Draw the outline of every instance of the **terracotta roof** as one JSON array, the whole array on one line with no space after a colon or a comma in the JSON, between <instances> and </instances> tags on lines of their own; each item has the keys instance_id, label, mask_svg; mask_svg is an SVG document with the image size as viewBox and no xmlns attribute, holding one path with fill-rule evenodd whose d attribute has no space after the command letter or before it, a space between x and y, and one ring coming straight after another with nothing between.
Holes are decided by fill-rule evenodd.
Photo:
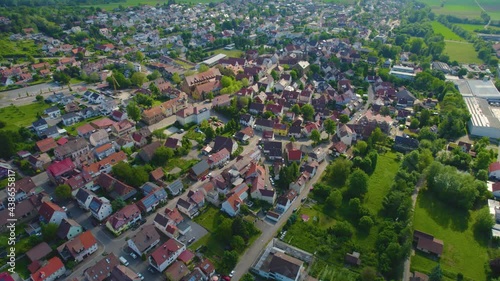
<instances>
[{"instance_id":1,"label":"terracotta roof","mask_svg":"<svg viewBox=\"0 0 500 281\"><path fill-rule=\"evenodd\" d=\"M192 251L186 250L179 255L178 260L179 260L187 264L196 256L191 252Z\"/></svg>"},{"instance_id":2,"label":"terracotta roof","mask_svg":"<svg viewBox=\"0 0 500 281\"><path fill-rule=\"evenodd\" d=\"M42 281L46 280L46 277L50 276L56 272L60 269L64 267L64 265L61 260L57 257L54 257L49 260L47 264L31 275L31 279L34 281Z\"/></svg>"},{"instance_id":3,"label":"terracotta roof","mask_svg":"<svg viewBox=\"0 0 500 281\"><path fill-rule=\"evenodd\" d=\"M165 213L168 219L172 220L176 224L177 224L183 221L184 219L181 214L177 208L170 209L166 208L165 211Z\"/></svg>"},{"instance_id":4,"label":"terracotta roof","mask_svg":"<svg viewBox=\"0 0 500 281\"><path fill-rule=\"evenodd\" d=\"M490 163L489 170L490 173L495 171L499 171L500 169L500 162L495 162L491 164Z\"/></svg>"},{"instance_id":5,"label":"terracotta roof","mask_svg":"<svg viewBox=\"0 0 500 281\"><path fill-rule=\"evenodd\" d=\"M170 265L166 270L165 272L170 280L175 281L179 281L190 272L187 266L181 261L176 261Z\"/></svg>"},{"instance_id":6,"label":"terracotta roof","mask_svg":"<svg viewBox=\"0 0 500 281\"><path fill-rule=\"evenodd\" d=\"M55 141L52 137L48 137L50 138L43 139L39 141L36 142L36 145L39 151L42 152L46 152L57 147L57 143Z\"/></svg>"},{"instance_id":7,"label":"terracotta roof","mask_svg":"<svg viewBox=\"0 0 500 281\"><path fill-rule=\"evenodd\" d=\"M155 261L157 265L161 265L183 247L183 244L182 244L174 239L169 239L169 240L159 247L151 254L151 258Z\"/></svg>"},{"instance_id":8,"label":"terracotta roof","mask_svg":"<svg viewBox=\"0 0 500 281\"><path fill-rule=\"evenodd\" d=\"M113 166L114 165L119 163L127 159L127 155L122 151L118 151L99 161L83 167L83 171L87 172L90 174L96 174L101 168L102 167L109 165Z\"/></svg>"},{"instance_id":9,"label":"terracotta roof","mask_svg":"<svg viewBox=\"0 0 500 281\"><path fill-rule=\"evenodd\" d=\"M90 123L94 128L99 129L111 127L111 126L116 123L110 119L106 117L98 120L95 120Z\"/></svg>"},{"instance_id":10,"label":"terracotta roof","mask_svg":"<svg viewBox=\"0 0 500 281\"><path fill-rule=\"evenodd\" d=\"M97 153L101 153L110 149L114 147L112 145L111 143L107 143L105 144L100 146L95 149L96 154Z\"/></svg>"},{"instance_id":11,"label":"terracotta roof","mask_svg":"<svg viewBox=\"0 0 500 281\"><path fill-rule=\"evenodd\" d=\"M39 212L39 214L46 222L50 221L50 220L55 212L64 212L64 210L59 206L54 203L47 201L42 204L38 212Z\"/></svg>"},{"instance_id":12,"label":"terracotta roof","mask_svg":"<svg viewBox=\"0 0 500 281\"><path fill-rule=\"evenodd\" d=\"M215 268L211 261L205 258L198 266L207 276L209 276L214 272Z\"/></svg>"},{"instance_id":13,"label":"terracotta roof","mask_svg":"<svg viewBox=\"0 0 500 281\"><path fill-rule=\"evenodd\" d=\"M295 150L289 150L288 153L288 160L291 161L300 161L302 157L302 152L301 150L297 150L293 149Z\"/></svg>"},{"instance_id":14,"label":"terracotta roof","mask_svg":"<svg viewBox=\"0 0 500 281\"><path fill-rule=\"evenodd\" d=\"M159 180L165 176L164 172L163 171L162 167L158 167L158 168L150 172L150 175L153 180Z\"/></svg>"}]
</instances>

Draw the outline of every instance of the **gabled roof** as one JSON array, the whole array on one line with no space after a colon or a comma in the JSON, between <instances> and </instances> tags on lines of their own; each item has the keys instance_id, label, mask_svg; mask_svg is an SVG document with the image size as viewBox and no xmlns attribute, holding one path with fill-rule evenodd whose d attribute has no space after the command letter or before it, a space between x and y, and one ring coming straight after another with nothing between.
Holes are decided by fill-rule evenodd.
<instances>
[{"instance_id":1,"label":"gabled roof","mask_svg":"<svg viewBox=\"0 0 500 281\"><path fill-rule=\"evenodd\" d=\"M67 251L72 257L76 257L77 256L83 251L85 251L91 248L95 245L97 244L96 238L94 236L90 230L84 232L78 236L61 245L57 248L59 252L65 252Z\"/></svg>"},{"instance_id":2,"label":"gabled roof","mask_svg":"<svg viewBox=\"0 0 500 281\"><path fill-rule=\"evenodd\" d=\"M118 229L123 225L127 224L131 221L141 213L139 209L136 204L132 204L124 207L115 213L116 214L111 215L108 221L113 229L117 230Z\"/></svg>"},{"instance_id":3,"label":"gabled roof","mask_svg":"<svg viewBox=\"0 0 500 281\"><path fill-rule=\"evenodd\" d=\"M173 195L175 196L181 192L183 188L183 184L181 180L176 180L167 186L167 190L168 188L172 194Z\"/></svg>"},{"instance_id":4,"label":"gabled roof","mask_svg":"<svg viewBox=\"0 0 500 281\"><path fill-rule=\"evenodd\" d=\"M41 260L52 252L51 248L46 242L42 242L33 247L29 250L26 252L26 256L33 262L36 261Z\"/></svg>"},{"instance_id":5,"label":"gabled roof","mask_svg":"<svg viewBox=\"0 0 500 281\"><path fill-rule=\"evenodd\" d=\"M151 254L151 258L154 260L157 265L161 265L162 264L169 259L184 246L183 244L174 239L169 239L169 240L159 247Z\"/></svg>"},{"instance_id":6,"label":"gabled roof","mask_svg":"<svg viewBox=\"0 0 500 281\"><path fill-rule=\"evenodd\" d=\"M44 152L46 152L57 147L57 143L55 141L52 137L48 137L50 138L43 139L39 141L36 142L36 145L39 151L43 153Z\"/></svg>"},{"instance_id":7,"label":"gabled roof","mask_svg":"<svg viewBox=\"0 0 500 281\"><path fill-rule=\"evenodd\" d=\"M206 160L203 160L194 165L191 169L196 176L198 176L200 175L209 169L209 166Z\"/></svg>"},{"instance_id":8,"label":"gabled roof","mask_svg":"<svg viewBox=\"0 0 500 281\"><path fill-rule=\"evenodd\" d=\"M64 212L64 210L59 206L54 203L50 202L51 201L47 201L43 203L42 204L38 212L39 212L39 215L45 220L43 221L49 222L55 212Z\"/></svg>"},{"instance_id":9,"label":"gabled roof","mask_svg":"<svg viewBox=\"0 0 500 281\"><path fill-rule=\"evenodd\" d=\"M160 236L156 230L155 226L152 223L151 225L147 225L145 226L131 238L131 239L139 251L142 253L154 243L156 243L160 238Z\"/></svg>"},{"instance_id":10,"label":"gabled roof","mask_svg":"<svg viewBox=\"0 0 500 281\"><path fill-rule=\"evenodd\" d=\"M89 276L90 277L90 281L102 281L109 276L113 268L117 267L120 263L117 257L112 253L104 257L95 264L94 265L89 267L85 270L85 274Z\"/></svg>"},{"instance_id":11,"label":"gabled roof","mask_svg":"<svg viewBox=\"0 0 500 281\"><path fill-rule=\"evenodd\" d=\"M31 279L34 281L43 281L47 279L45 278L52 275L60 269L64 267L64 265L61 260L57 257L54 257L49 260L48 260L47 264L31 275Z\"/></svg>"},{"instance_id":12,"label":"gabled roof","mask_svg":"<svg viewBox=\"0 0 500 281\"><path fill-rule=\"evenodd\" d=\"M81 227L76 221L72 219L66 218L61 221L61 224L60 224L56 234L60 239L66 239L68 233L71 229L73 227Z\"/></svg>"}]
</instances>

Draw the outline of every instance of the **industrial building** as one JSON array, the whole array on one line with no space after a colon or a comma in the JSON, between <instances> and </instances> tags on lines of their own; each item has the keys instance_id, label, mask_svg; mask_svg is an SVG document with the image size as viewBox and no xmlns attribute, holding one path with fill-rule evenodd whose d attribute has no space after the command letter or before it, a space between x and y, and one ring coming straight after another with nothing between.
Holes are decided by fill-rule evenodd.
<instances>
[{"instance_id":1,"label":"industrial building","mask_svg":"<svg viewBox=\"0 0 500 281\"><path fill-rule=\"evenodd\" d=\"M468 124L469 132L473 136L494 138L496 139L500 138L500 93L496 88L491 80L457 80L455 83L460 92L471 115L471 118Z\"/></svg>"}]
</instances>

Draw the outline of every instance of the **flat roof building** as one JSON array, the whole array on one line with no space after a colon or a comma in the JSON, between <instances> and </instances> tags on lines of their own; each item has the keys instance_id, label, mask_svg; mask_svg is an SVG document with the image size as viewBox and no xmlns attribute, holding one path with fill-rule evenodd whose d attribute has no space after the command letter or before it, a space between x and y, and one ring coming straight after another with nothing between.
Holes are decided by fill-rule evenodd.
<instances>
[{"instance_id":1,"label":"flat roof building","mask_svg":"<svg viewBox=\"0 0 500 281\"><path fill-rule=\"evenodd\" d=\"M222 59L228 57L224 54L218 54L214 56L213 56L210 58L201 62L201 64L205 64L210 67L211 67L215 65Z\"/></svg>"}]
</instances>

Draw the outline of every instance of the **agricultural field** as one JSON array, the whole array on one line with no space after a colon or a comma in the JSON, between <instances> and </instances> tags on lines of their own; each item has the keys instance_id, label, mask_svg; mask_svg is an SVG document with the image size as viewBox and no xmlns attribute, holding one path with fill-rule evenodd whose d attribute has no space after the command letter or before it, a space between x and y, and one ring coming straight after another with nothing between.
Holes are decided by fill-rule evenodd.
<instances>
[{"instance_id":1,"label":"agricultural field","mask_svg":"<svg viewBox=\"0 0 500 281\"><path fill-rule=\"evenodd\" d=\"M458 17L469 18L480 18L481 10L474 0L449 0L441 7L443 1L439 0L420 0L431 7L432 11L439 15L442 14L448 15L447 14L453 15Z\"/></svg>"},{"instance_id":2,"label":"agricultural field","mask_svg":"<svg viewBox=\"0 0 500 281\"><path fill-rule=\"evenodd\" d=\"M44 110L50 106L49 104L37 102L22 106L15 106L13 105L6 107L0 109L0 120L6 123L5 129L17 130L21 127L26 127L36 120L38 114L42 114Z\"/></svg>"},{"instance_id":3,"label":"agricultural field","mask_svg":"<svg viewBox=\"0 0 500 281\"><path fill-rule=\"evenodd\" d=\"M466 30L470 32L476 32L476 30L482 31L483 29L484 31L484 25L466 24L455 24ZM488 28L488 29L495 30L500 30L500 27L490 25Z\"/></svg>"},{"instance_id":4,"label":"agricultural field","mask_svg":"<svg viewBox=\"0 0 500 281\"><path fill-rule=\"evenodd\" d=\"M500 2L497 0L477 0L478 2L481 6L490 16L492 20L499 21L500 19Z\"/></svg>"},{"instance_id":5,"label":"agricultural field","mask_svg":"<svg viewBox=\"0 0 500 281\"><path fill-rule=\"evenodd\" d=\"M433 30L436 34L440 34L443 35L445 40L460 41L465 41L465 39L464 39L455 33L450 29L448 27L437 21L432 21L431 23Z\"/></svg>"},{"instance_id":6,"label":"agricultural field","mask_svg":"<svg viewBox=\"0 0 500 281\"><path fill-rule=\"evenodd\" d=\"M477 53L476 51L471 43L461 42L453 42L447 41L445 48L444 53L450 57L450 62L455 60L461 63L473 63L480 64L483 62L477 57Z\"/></svg>"},{"instance_id":7,"label":"agricultural field","mask_svg":"<svg viewBox=\"0 0 500 281\"><path fill-rule=\"evenodd\" d=\"M91 5L95 7L99 7L106 10L112 10L119 7L120 6L127 7L141 5L149 5L154 6L158 4L160 5L168 3L168 0L126 0L126 2L104 4L96 5ZM223 0L176 0L177 3L205 3L216 2L220 2Z\"/></svg>"},{"instance_id":8,"label":"agricultural field","mask_svg":"<svg viewBox=\"0 0 500 281\"><path fill-rule=\"evenodd\" d=\"M244 52L236 49L231 50L227 50L223 48L219 48L221 49L217 49L210 52L214 52L212 53L217 54L221 53L227 55L228 57L239 58L244 54Z\"/></svg>"},{"instance_id":9,"label":"agricultural field","mask_svg":"<svg viewBox=\"0 0 500 281\"><path fill-rule=\"evenodd\" d=\"M437 200L429 192L421 191L418 198L414 214L414 229L426 232L443 241L444 243L444 250L439 262L447 280L456 280L457 273L462 273L466 280L487 280L484 264L489 260L488 255L488 247L484 241L475 237L473 228L475 219L480 210L469 211L457 210ZM411 265L412 270L428 273L438 264L438 260L417 251L412 258Z\"/></svg>"}]
</instances>

